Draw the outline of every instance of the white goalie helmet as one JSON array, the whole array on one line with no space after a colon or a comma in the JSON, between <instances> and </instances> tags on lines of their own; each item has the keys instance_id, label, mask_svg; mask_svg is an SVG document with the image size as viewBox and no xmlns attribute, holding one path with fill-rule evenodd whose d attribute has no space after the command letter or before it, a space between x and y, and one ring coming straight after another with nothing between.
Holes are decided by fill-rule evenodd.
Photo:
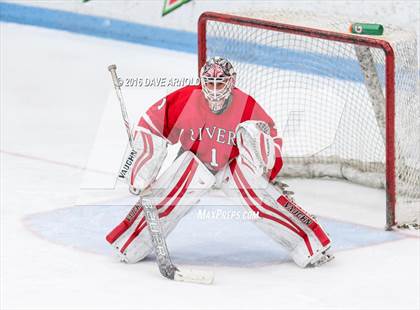
<instances>
[{"instance_id":1,"label":"white goalie helmet","mask_svg":"<svg viewBox=\"0 0 420 310\"><path fill-rule=\"evenodd\" d=\"M222 113L230 103L230 97L233 87L234 89L236 78L236 73L231 63L226 59L222 57L213 57L208 59L201 69L200 73L200 77L203 93L208 102L211 111L216 114Z\"/></svg>"}]
</instances>

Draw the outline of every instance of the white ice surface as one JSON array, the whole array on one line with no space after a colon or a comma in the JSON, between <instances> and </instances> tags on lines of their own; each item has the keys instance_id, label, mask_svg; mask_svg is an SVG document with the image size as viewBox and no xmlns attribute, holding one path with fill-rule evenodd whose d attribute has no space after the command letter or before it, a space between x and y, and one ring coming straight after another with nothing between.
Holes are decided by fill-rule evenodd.
<instances>
[{"instance_id":1,"label":"white ice surface","mask_svg":"<svg viewBox=\"0 0 420 310\"><path fill-rule=\"evenodd\" d=\"M192 55L26 26L1 23L0 27L1 67L0 85L1 112L1 309L142 309L146 308L207 309L221 308L226 309L419 309L420 245L418 236L399 232L384 232L384 192L330 180L288 180L297 194L297 200L310 212L316 214L329 230L335 243L336 260L320 268L302 270L295 266L283 251L247 222L218 220L198 221L196 213L190 213L180 224L168 241L175 262L215 271L216 279L212 287L167 281L160 276L152 257L139 264L127 265L119 263L105 243L104 234L121 220L132 200L121 186L113 190L80 190L86 174L83 169L87 164L110 99L113 95L107 65L116 63L124 77L153 76L193 77L196 72L196 57ZM135 114L170 90L165 88L137 88L125 91L131 115ZM100 170L112 174L112 161L122 143L120 138L125 136L118 113L109 138L110 147L118 150L103 154L110 162ZM236 208L236 204L217 196L204 198L198 208Z\"/></svg>"}]
</instances>

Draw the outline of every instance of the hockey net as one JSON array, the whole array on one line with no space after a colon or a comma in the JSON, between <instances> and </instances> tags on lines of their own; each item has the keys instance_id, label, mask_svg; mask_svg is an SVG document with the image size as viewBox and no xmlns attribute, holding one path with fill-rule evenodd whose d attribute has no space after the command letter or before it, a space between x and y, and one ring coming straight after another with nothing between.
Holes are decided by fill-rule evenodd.
<instances>
[{"instance_id":1,"label":"hockey net","mask_svg":"<svg viewBox=\"0 0 420 310\"><path fill-rule=\"evenodd\" d=\"M282 172L283 176L343 178L352 182L386 190L386 224L388 228L396 224L419 224L420 200L420 125L419 74L416 35L385 24L385 35L376 37L349 34L350 21L289 12L255 12L230 15L207 12L200 17L198 28L199 52L199 68L210 56L222 56L228 58L233 64L237 73L237 86L255 98L275 120L279 134L283 140L283 153L285 164Z\"/></svg>"}]
</instances>

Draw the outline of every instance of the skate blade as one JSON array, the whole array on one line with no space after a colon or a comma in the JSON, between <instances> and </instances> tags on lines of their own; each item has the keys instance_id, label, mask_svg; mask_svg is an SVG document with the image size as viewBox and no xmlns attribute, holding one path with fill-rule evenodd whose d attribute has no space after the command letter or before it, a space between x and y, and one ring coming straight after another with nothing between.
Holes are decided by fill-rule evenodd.
<instances>
[{"instance_id":1,"label":"skate blade","mask_svg":"<svg viewBox=\"0 0 420 310\"><path fill-rule=\"evenodd\" d=\"M323 256L317 261L311 264L309 267L318 267L323 265L329 262L335 258L336 257L330 254L326 254Z\"/></svg>"}]
</instances>

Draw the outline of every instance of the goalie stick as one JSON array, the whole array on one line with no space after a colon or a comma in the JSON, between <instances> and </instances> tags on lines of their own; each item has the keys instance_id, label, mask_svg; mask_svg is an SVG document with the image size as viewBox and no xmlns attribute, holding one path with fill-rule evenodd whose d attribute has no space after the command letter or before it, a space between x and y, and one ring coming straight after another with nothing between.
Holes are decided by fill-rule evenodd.
<instances>
[{"instance_id":1,"label":"goalie stick","mask_svg":"<svg viewBox=\"0 0 420 310\"><path fill-rule=\"evenodd\" d=\"M148 200L140 198L141 203L146 219L148 228L150 233L158 264L161 274L165 277L169 279L184 282L189 282L203 284L211 284L214 278L213 273L205 271L193 270L188 270L184 269L181 271L173 264L170 258L166 242L163 236L157 210L155 206Z\"/></svg>"},{"instance_id":2,"label":"goalie stick","mask_svg":"<svg viewBox=\"0 0 420 310\"><path fill-rule=\"evenodd\" d=\"M120 80L117 75L116 72L116 68L117 68L115 64L113 64L108 66L108 70L110 71L112 77L113 83L119 103L120 103L120 107L123 119L126 129L129 141L131 148L133 148L133 138L131 132L131 128L125 103L120 86Z\"/></svg>"},{"instance_id":3,"label":"goalie stick","mask_svg":"<svg viewBox=\"0 0 420 310\"><path fill-rule=\"evenodd\" d=\"M138 204L142 206L154 249L158 266L161 274L168 279L177 281L204 284L210 284L213 282L214 276L212 272L197 270L186 269L180 270L172 263L167 246L166 241L162 233L158 212L154 204L140 196ZM111 74L114 86L120 106L123 119L126 129L130 145L133 149L133 140L129 118L120 86L119 79L116 72L117 66L113 64L107 67Z\"/></svg>"}]
</instances>

